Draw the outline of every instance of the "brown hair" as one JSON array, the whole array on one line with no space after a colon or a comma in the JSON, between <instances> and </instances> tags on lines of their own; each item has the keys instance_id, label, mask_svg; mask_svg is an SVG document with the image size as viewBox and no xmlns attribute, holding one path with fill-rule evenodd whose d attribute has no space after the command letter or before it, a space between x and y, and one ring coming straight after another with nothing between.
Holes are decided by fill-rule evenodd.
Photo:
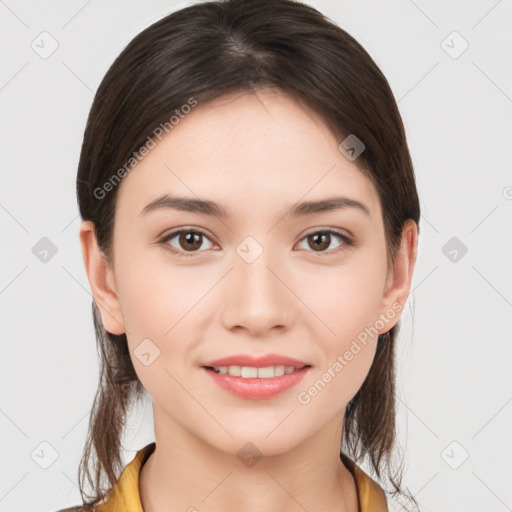
<instances>
[{"instance_id":1,"label":"brown hair","mask_svg":"<svg viewBox=\"0 0 512 512\"><path fill-rule=\"evenodd\" d=\"M233 92L253 92L259 88L268 87L283 91L317 113L340 142L353 133L366 147L355 163L375 184L382 207L389 262L393 262L405 220L412 219L419 225L420 211L414 173L401 117L388 82L367 52L347 33L312 7L294 0L219 0L199 3L174 12L145 29L130 42L108 70L95 95L86 126L77 174L77 197L82 218L94 222L97 241L108 262L112 260L113 224L118 186L103 187L148 140L154 138L156 128L167 123L176 110L193 98L200 104ZM125 335L114 335L105 331L94 300L93 313L100 364L100 380L90 417L89 430L79 470L80 493L85 507L102 499L115 484L122 470L121 443L127 412L144 391L132 365ZM395 495L415 500L401 488L402 469L392 471L391 455L395 447L395 386L394 353L398 324L385 334L380 335L374 360L365 382L346 408L343 438L346 450L356 460L366 457L380 480L386 472ZM85 494L85 479L92 487L92 494Z\"/></svg>"}]
</instances>

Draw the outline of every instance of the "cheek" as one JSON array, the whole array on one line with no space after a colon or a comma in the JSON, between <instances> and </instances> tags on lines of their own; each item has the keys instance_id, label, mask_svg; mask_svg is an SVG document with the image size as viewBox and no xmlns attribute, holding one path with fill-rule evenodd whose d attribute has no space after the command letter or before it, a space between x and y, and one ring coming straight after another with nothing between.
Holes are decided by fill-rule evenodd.
<instances>
[{"instance_id":1,"label":"cheek","mask_svg":"<svg viewBox=\"0 0 512 512\"><path fill-rule=\"evenodd\" d=\"M351 283L341 291L339 286L326 291L326 295L331 292L331 301L323 298L324 309L318 308L322 312L318 315L323 318L330 329L316 329L316 338L320 356L319 362L302 385L296 399L313 415L326 421L341 411L354 396L365 381L374 359L378 337L378 333L372 327L378 314L379 300L369 290L373 289L368 286L360 286L358 282Z\"/></svg>"},{"instance_id":2,"label":"cheek","mask_svg":"<svg viewBox=\"0 0 512 512\"><path fill-rule=\"evenodd\" d=\"M179 269L163 269L157 266L149 266L144 269L138 269L136 261L130 263L130 272L124 282L120 292L130 354L137 376L148 393L158 403L169 403L169 397L173 397L173 405L177 407L190 407L179 383L187 383L187 389L193 392L197 392L188 381L190 353L200 338L196 332L200 316L205 313L201 309L201 298L212 286L211 279L205 281L201 277Z\"/></svg>"},{"instance_id":3,"label":"cheek","mask_svg":"<svg viewBox=\"0 0 512 512\"><path fill-rule=\"evenodd\" d=\"M328 350L344 350L345 344L373 325L379 317L382 300L382 292L385 280L385 269L383 265L376 264L377 258L368 258L367 263L363 260L341 267L337 270L329 269L318 271L303 282L302 286L304 301L319 320L317 332L322 334L322 338Z\"/></svg>"},{"instance_id":4,"label":"cheek","mask_svg":"<svg viewBox=\"0 0 512 512\"><path fill-rule=\"evenodd\" d=\"M186 267L170 263L164 249L155 248L150 251L141 251L140 255L132 253L130 258L119 262L119 277L122 285L118 287L126 328L131 333L133 338L153 338L163 341L175 337L177 332L187 324L190 328L191 321L197 314L201 307L201 298L205 296L214 284L215 278L208 271L197 266Z\"/></svg>"},{"instance_id":5,"label":"cheek","mask_svg":"<svg viewBox=\"0 0 512 512\"><path fill-rule=\"evenodd\" d=\"M351 400L360 388L367 376L374 358L378 338L378 334L374 327L379 317L386 269L384 265L375 264L379 259L374 255L368 259L360 258L357 263L340 268L338 273L328 269L323 276L317 273L314 280L309 280L303 284L305 301L317 317L310 324L312 333L321 349L322 356L318 366L303 385L297 398L299 403L315 410L315 414L326 416L332 415Z\"/></svg>"},{"instance_id":6,"label":"cheek","mask_svg":"<svg viewBox=\"0 0 512 512\"><path fill-rule=\"evenodd\" d=\"M180 382L185 378L195 348L200 342L204 323L214 309L208 299L209 293L216 291L215 286L220 277L206 267L171 264L165 250L156 248L149 251L132 251L129 258L120 258L116 263L116 271L119 283L118 290L122 308L130 353L137 375L148 392L152 395L158 391L164 379L171 387L175 384L168 372L172 373ZM155 361L145 366L148 359ZM148 352L150 356L140 357Z\"/></svg>"}]
</instances>

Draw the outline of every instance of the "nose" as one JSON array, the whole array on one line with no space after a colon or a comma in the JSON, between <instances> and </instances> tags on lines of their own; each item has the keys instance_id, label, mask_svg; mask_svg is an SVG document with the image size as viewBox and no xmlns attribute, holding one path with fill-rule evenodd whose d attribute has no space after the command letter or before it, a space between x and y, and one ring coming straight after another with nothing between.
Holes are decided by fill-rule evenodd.
<instances>
[{"instance_id":1,"label":"nose","mask_svg":"<svg viewBox=\"0 0 512 512\"><path fill-rule=\"evenodd\" d=\"M253 262L241 252L235 255L234 268L228 274L223 292L224 296L221 318L225 327L230 330L245 331L253 336L268 336L273 331L282 331L290 329L294 320L294 315L297 308L297 300L292 292L293 284L288 282L290 279L284 265L278 263L275 258L271 257L269 250L264 250Z\"/></svg>"}]
</instances>

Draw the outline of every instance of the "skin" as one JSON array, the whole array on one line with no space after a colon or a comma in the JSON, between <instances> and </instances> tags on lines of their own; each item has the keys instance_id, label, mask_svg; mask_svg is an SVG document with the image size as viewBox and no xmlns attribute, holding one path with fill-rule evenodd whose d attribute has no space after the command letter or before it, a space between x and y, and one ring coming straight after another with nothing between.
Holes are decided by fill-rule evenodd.
<instances>
[{"instance_id":1,"label":"skin","mask_svg":"<svg viewBox=\"0 0 512 512\"><path fill-rule=\"evenodd\" d=\"M202 511L249 511L358 511L355 481L338 457L345 407L365 380L375 353L377 336L371 337L353 359L306 405L299 403L297 393L308 389L348 349L358 334L398 303L403 309L410 288L417 252L417 225L411 220L405 221L402 241L393 266L388 265L380 200L372 182L338 150L339 141L316 116L282 93L261 89L257 94L237 93L196 107L122 180L115 217L113 262L107 262L98 249L91 222L83 221L79 234L88 278L106 330L114 334L127 333L129 349L138 376L153 401L156 449L142 469L140 480L141 501L145 512L195 509ZM313 365L301 383L268 400L250 400L234 396L217 386L200 367L206 361L235 354L263 355L269 353L285 354ZM227 209L228 218L166 209L140 214L145 206L163 193L212 200ZM295 217L286 214L299 201L325 199L338 194L360 201L369 208L369 216L355 207ZM157 240L179 227L202 229L208 234L190 258L171 253ZM254 238L264 251L253 263L246 262L235 250L248 235ZM135 356L133 350L148 337L161 353L148 367ZM253 467L246 467L235 454L249 441L264 455ZM324 246L307 236L327 228L338 230L356 242L352 247L333 235ZM191 254L190 245L180 245L178 235L166 243L182 253ZM385 333L401 318L399 312L378 331Z\"/></svg>"}]
</instances>

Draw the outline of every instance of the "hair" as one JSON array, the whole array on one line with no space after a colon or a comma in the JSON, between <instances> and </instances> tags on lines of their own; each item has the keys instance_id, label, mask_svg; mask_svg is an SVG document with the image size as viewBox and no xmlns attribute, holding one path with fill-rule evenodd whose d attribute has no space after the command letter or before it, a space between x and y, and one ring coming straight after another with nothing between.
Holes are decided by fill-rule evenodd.
<instances>
[{"instance_id":1,"label":"hair","mask_svg":"<svg viewBox=\"0 0 512 512\"><path fill-rule=\"evenodd\" d=\"M124 176L127 162L135 166L134 155L158 133L157 127L168 127L170 118L193 98L199 105L231 93L253 93L259 89L268 88L283 92L317 115L340 141L353 133L366 147L354 163L374 183L380 199L385 230L388 262L392 263L401 239L403 223L410 218L419 226L420 209L413 168L402 120L389 83L371 57L354 38L314 8L295 0L216 0L197 3L167 15L138 34L119 55L109 69L97 90L87 121L77 173L77 198L82 219L92 221L99 248L108 262L113 262L113 232L118 186L113 185L113 176ZM81 496L86 509L104 498L116 483L122 470L121 450L123 433L129 409L145 392L132 364L125 334L115 336L104 329L94 299L92 305L99 360L99 383L90 415L88 433L78 473ZM395 346L399 323L379 337L375 356L365 382L346 407L342 443L354 460L366 459L380 481L386 476L391 483L393 495L416 501L402 487L402 468L393 468L391 455L396 448ZM86 479L92 488L92 495L85 492Z\"/></svg>"}]
</instances>

